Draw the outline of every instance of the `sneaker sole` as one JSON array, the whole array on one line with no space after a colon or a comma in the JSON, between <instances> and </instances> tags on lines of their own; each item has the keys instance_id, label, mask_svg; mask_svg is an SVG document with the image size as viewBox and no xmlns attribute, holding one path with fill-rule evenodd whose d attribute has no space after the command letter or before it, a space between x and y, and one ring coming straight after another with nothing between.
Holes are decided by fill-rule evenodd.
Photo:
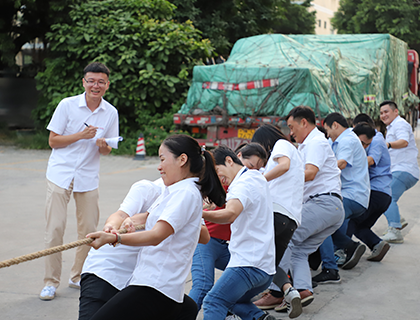
<instances>
[{"instance_id":1,"label":"sneaker sole","mask_svg":"<svg viewBox=\"0 0 420 320\"><path fill-rule=\"evenodd\" d=\"M302 307L306 307L307 306L313 302L314 298L313 296L309 296L301 300L301 303Z\"/></svg>"},{"instance_id":2,"label":"sneaker sole","mask_svg":"<svg viewBox=\"0 0 420 320\"><path fill-rule=\"evenodd\" d=\"M389 243L400 244L404 243L404 239L395 239L391 240L383 240Z\"/></svg>"},{"instance_id":3,"label":"sneaker sole","mask_svg":"<svg viewBox=\"0 0 420 320\"><path fill-rule=\"evenodd\" d=\"M266 306L259 306L257 305L255 306L261 310L268 310L273 309L279 305L277 303L276 305Z\"/></svg>"},{"instance_id":4,"label":"sneaker sole","mask_svg":"<svg viewBox=\"0 0 420 320\"><path fill-rule=\"evenodd\" d=\"M75 284L69 284L68 287L76 289L80 289L80 286Z\"/></svg>"},{"instance_id":5,"label":"sneaker sole","mask_svg":"<svg viewBox=\"0 0 420 320\"><path fill-rule=\"evenodd\" d=\"M360 259L365 252L366 250L366 246L362 245L359 245L356 249L351 258L347 263L343 264L342 269L346 270L354 268L358 263Z\"/></svg>"},{"instance_id":6,"label":"sneaker sole","mask_svg":"<svg viewBox=\"0 0 420 320\"><path fill-rule=\"evenodd\" d=\"M40 299L44 301L49 301L54 299L56 297L54 296L39 296Z\"/></svg>"},{"instance_id":7,"label":"sneaker sole","mask_svg":"<svg viewBox=\"0 0 420 320\"><path fill-rule=\"evenodd\" d=\"M341 279L337 279L339 280L332 280L320 281L316 281L314 280L312 281L317 283L317 285L330 284L337 284L341 283ZM315 288L313 287L317 287L313 285L312 287Z\"/></svg>"},{"instance_id":8,"label":"sneaker sole","mask_svg":"<svg viewBox=\"0 0 420 320\"><path fill-rule=\"evenodd\" d=\"M302 314L302 303L300 297L293 298L290 304L290 312L288 312L288 314L289 318L293 318L291 319L298 317Z\"/></svg>"},{"instance_id":9,"label":"sneaker sole","mask_svg":"<svg viewBox=\"0 0 420 320\"><path fill-rule=\"evenodd\" d=\"M366 259L369 261L373 261L380 262L386 254L390 248L390 245L387 243L385 243L382 249L378 255L372 257L370 256Z\"/></svg>"}]
</instances>

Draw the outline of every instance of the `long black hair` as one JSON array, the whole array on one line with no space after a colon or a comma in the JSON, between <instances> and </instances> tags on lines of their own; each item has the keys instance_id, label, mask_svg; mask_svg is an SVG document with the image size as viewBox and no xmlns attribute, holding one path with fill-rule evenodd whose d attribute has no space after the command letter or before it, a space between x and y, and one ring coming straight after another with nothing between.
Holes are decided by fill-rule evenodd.
<instances>
[{"instance_id":1,"label":"long black hair","mask_svg":"<svg viewBox=\"0 0 420 320\"><path fill-rule=\"evenodd\" d=\"M255 132L251 141L251 142L255 142L261 144L264 148L266 151L269 156L275 144L278 140L282 139L286 140L290 142L287 138L281 131L279 128L271 124L264 124L264 125L258 128Z\"/></svg>"},{"instance_id":2,"label":"long black hair","mask_svg":"<svg viewBox=\"0 0 420 320\"><path fill-rule=\"evenodd\" d=\"M215 168L215 162L211 153L202 149L196 140L189 136L180 134L178 135L173 135L165 139L162 143L175 157L179 157L182 154L186 154L188 158L187 164L191 173L199 177L198 185L200 185L200 191L204 199L207 198L218 206L223 206L226 201L226 193L217 175Z\"/></svg>"}]
</instances>

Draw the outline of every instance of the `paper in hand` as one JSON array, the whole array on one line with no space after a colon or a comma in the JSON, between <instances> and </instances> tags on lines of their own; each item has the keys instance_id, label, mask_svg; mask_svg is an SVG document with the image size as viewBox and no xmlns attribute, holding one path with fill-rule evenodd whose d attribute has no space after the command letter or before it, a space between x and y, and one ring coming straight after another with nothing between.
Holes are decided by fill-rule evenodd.
<instances>
[{"instance_id":1,"label":"paper in hand","mask_svg":"<svg viewBox=\"0 0 420 320\"><path fill-rule=\"evenodd\" d=\"M106 143L114 149L118 149L118 142L119 142L123 140L123 137L119 136L120 137L111 138L107 138L105 139Z\"/></svg>"}]
</instances>

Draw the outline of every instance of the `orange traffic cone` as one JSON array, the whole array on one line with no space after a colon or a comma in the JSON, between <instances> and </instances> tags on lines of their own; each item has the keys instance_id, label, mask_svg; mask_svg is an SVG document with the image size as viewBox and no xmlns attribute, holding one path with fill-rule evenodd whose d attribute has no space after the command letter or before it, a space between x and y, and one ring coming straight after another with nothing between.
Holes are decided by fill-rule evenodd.
<instances>
[{"instance_id":1,"label":"orange traffic cone","mask_svg":"<svg viewBox=\"0 0 420 320\"><path fill-rule=\"evenodd\" d=\"M144 137L142 133L140 133L137 144L136 153L134 160L145 160L146 150L144 141Z\"/></svg>"}]
</instances>

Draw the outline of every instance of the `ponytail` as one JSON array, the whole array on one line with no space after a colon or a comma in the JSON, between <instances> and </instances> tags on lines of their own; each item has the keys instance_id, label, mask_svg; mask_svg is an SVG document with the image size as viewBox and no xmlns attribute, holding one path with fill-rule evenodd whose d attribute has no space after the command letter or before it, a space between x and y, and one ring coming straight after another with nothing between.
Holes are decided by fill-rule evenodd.
<instances>
[{"instance_id":1,"label":"ponytail","mask_svg":"<svg viewBox=\"0 0 420 320\"><path fill-rule=\"evenodd\" d=\"M187 164L191 173L199 177L198 185L200 186L200 191L203 198L208 198L210 202L212 202L219 206L224 206L226 199L226 193L217 175L215 168L215 162L213 156L207 151L202 151L200 146L197 141L189 136L180 134L178 135L173 135L167 138L162 142L170 151L175 157L179 157L182 154L186 154L188 158Z\"/></svg>"}]
</instances>

